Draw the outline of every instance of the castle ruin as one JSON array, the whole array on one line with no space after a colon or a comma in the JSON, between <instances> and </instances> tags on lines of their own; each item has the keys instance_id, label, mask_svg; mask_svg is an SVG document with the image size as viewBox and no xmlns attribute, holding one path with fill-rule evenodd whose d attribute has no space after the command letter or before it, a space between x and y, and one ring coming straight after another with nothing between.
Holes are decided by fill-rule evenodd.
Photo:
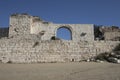
<instances>
[{"instance_id":1,"label":"castle ruin","mask_svg":"<svg viewBox=\"0 0 120 80\"><path fill-rule=\"evenodd\" d=\"M82 60L88 59L97 55L104 52L109 52L113 50L120 42L120 29L117 27L105 27L95 28L95 25L93 24L55 24L51 22L48 22L44 21L38 17L37 16L33 16L26 14L12 14L10 17L10 21L9 28L1 28L0 31L0 61L6 63L10 62L15 63L32 63L51 62L69 62L78 61L78 62ZM67 40L59 39L56 34L57 34L57 30L61 28L67 28L71 33L71 40ZM96 35L96 31L100 33L98 33Z\"/></svg>"}]
</instances>

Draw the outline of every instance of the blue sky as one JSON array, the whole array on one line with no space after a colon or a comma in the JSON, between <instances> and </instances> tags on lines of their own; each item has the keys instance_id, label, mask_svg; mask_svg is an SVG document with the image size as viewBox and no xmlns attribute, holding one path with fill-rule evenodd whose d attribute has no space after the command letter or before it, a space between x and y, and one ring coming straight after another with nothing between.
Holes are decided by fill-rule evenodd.
<instances>
[{"instance_id":1,"label":"blue sky","mask_svg":"<svg viewBox=\"0 0 120 80\"><path fill-rule=\"evenodd\" d=\"M120 26L120 0L0 0L0 27L8 27L9 25L9 16L14 13L27 13L31 15L38 16L39 16L43 19L47 21L53 22L56 23L62 23L79 24L89 24L106 25L113 25Z\"/></svg>"},{"instance_id":2,"label":"blue sky","mask_svg":"<svg viewBox=\"0 0 120 80\"><path fill-rule=\"evenodd\" d=\"M57 30L57 38L63 39L66 40L72 40L72 35L71 37L72 34L70 30L64 27L60 28Z\"/></svg>"}]
</instances>

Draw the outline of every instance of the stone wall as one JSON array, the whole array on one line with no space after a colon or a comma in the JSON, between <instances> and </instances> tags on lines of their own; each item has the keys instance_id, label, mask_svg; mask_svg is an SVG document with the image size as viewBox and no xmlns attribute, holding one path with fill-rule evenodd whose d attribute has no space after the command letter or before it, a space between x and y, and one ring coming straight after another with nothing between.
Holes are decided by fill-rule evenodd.
<instances>
[{"instance_id":1,"label":"stone wall","mask_svg":"<svg viewBox=\"0 0 120 80\"><path fill-rule=\"evenodd\" d=\"M30 34L35 34L37 35L41 33L42 32L44 32L44 35L42 35L41 40L50 40L52 37L58 35L56 34L58 29L61 27L65 27L69 29L71 31L72 41L78 41L76 42L83 41L94 41L94 25L92 24L56 24L48 22L43 21L43 20L38 17L34 16L31 16L27 14L13 14L13 16L12 14L10 18L10 22L9 37L13 36L12 37L23 35L22 36L26 35L26 36ZM84 36L80 36L83 34L85 34Z\"/></svg>"},{"instance_id":2,"label":"stone wall","mask_svg":"<svg viewBox=\"0 0 120 80\"><path fill-rule=\"evenodd\" d=\"M71 34L72 40L73 41L77 41L75 42L84 41L94 41L94 25L92 24L55 24L51 23L45 24L41 22L34 22L33 25L32 29L30 30L32 30L32 34L38 34L40 32L45 31L45 33L42 37L41 39L44 40L49 40L52 38L50 37L57 36L57 29L61 28L59 27L64 27L68 28L71 32L72 36ZM87 34L83 36L80 35L83 33Z\"/></svg>"},{"instance_id":3,"label":"stone wall","mask_svg":"<svg viewBox=\"0 0 120 80\"><path fill-rule=\"evenodd\" d=\"M100 28L101 31L104 35L104 39L108 41L110 40L115 41L120 41L120 31L119 27L114 26L110 27L104 27L104 26Z\"/></svg>"},{"instance_id":4,"label":"stone wall","mask_svg":"<svg viewBox=\"0 0 120 80\"><path fill-rule=\"evenodd\" d=\"M18 63L32 63L49 62L64 62L79 61L90 58L100 53L104 52L108 52L112 50L120 42L108 41L109 42L102 41L88 42L82 41L84 42L65 41L55 40L57 41L38 41L30 39L20 39L14 38L12 39L5 39L7 40L1 39L0 42L0 61L5 63L9 62Z\"/></svg>"},{"instance_id":5,"label":"stone wall","mask_svg":"<svg viewBox=\"0 0 120 80\"><path fill-rule=\"evenodd\" d=\"M6 63L11 63L9 62L18 63L31 63L50 62L64 62L79 61L83 60L88 59L97 55L104 52L109 52L113 50L120 42L118 41L94 41L94 25L92 24L56 24L44 21L38 17L34 16L31 16L27 14L12 14L10 18L9 37L0 39L0 61ZM51 40L51 37L56 36L57 30L62 27L65 27L69 29L71 32L72 40L67 41L63 40Z\"/></svg>"},{"instance_id":6,"label":"stone wall","mask_svg":"<svg viewBox=\"0 0 120 80\"><path fill-rule=\"evenodd\" d=\"M120 41L120 30L119 32L115 31L110 31L112 32L108 31L110 32L105 32L104 34L105 40L108 40L106 41L111 40L116 41Z\"/></svg>"},{"instance_id":7,"label":"stone wall","mask_svg":"<svg viewBox=\"0 0 120 80\"><path fill-rule=\"evenodd\" d=\"M13 37L22 35L22 36L26 35L26 36L30 34L30 32L32 24L31 25L32 21L32 17L26 14L21 14L23 15L19 14L14 14L10 16L10 20L9 33L9 37Z\"/></svg>"}]
</instances>

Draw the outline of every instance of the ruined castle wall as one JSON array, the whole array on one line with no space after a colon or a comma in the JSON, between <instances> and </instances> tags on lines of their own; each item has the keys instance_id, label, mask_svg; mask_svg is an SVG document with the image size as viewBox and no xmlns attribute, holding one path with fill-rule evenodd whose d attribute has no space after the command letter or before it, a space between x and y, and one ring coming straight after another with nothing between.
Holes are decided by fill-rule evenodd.
<instances>
[{"instance_id":1,"label":"ruined castle wall","mask_svg":"<svg viewBox=\"0 0 120 80\"><path fill-rule=\"evenodd\" d=\"M119 42L110 41L106 42L105 41L93 42L90 43L86 42L82 42L64 41L36 41L32 40L18 39L14 38L16 39L12 39L3 40L5 39L0 40L0 61L4 62L4 63L8 62L19 63L28 63L50 62L65 62L76 61L80 61L86 59L87 59L96 55L103 52L108 52L112 50Z\"/></svg>"},{"instance_id":2,"label":"ruined castle wall","mask_svg":"<svg viewBox=\"0 0 120 80\"><path fill-rule=\"evenodd\" d=\"M9 35L9 37L22 36L29 36L30 34L34 34L38 35L39 33L44 32L44 35L42 35L41 40L50 40L51 38L52 37L57 35L57 30L62 27L66 27L67 28L71 31L72 41L78 41L76 42L83 41L94 41L94 25L92 24L56 24L48 22L46 22L42 20L38 17L32 16L25 14L13 14L12 16L11 14L10 20ZM82 35L83 33L84 35L84 36Z\"/></svg>"},{"instance_id":3,"label":"ruined castle wall","mask_svg":"<svg viewBox=\"0 0 120 80\"><path fill-rule=\"evenodd\" d=\"M44 40L49 40L52 38L50 37L57 36L56 33L57 35L57 29L59 29L61 27L66 27L70 29L72 33L72 40L74 41L78 41L76 42L81 41L94 41L94 30L93 32L94 28L94 25L92 24L55 24L51 23L45 24L41 22L37 22L39 21L35 22L34 22L31 29L32 33L31 31L32 34L37 34L42 31L45 31L45 33L42 37L41 39ZM80 35L83 33L85 33L85 35L83 36Z\"/></svg>"},{"instance_id":4,"label":"ruined castle wall","mask_svg":"<svg viewBox=\"0 0 120 80\"><path fill-rule=\"evenodd\" d=\"M109 31L104 33L105 40L116 40L118 37L120 40L120 30L119 32L117 31L112 31L114 32Z\"/></svg>"},{"instance_id":5,"label":"ruined castle wall","mask_svg":"<svg viewBox=\"0 0 120 80\"><path fill-rule=\"evenodd\" d=\"M22 35L26 35L30 34L30 32L32 24L32 17L28 15L14 14L12 16L11 14L10 20L9 33L9 37L14 36Z\"/></svg>"}]
</instances>

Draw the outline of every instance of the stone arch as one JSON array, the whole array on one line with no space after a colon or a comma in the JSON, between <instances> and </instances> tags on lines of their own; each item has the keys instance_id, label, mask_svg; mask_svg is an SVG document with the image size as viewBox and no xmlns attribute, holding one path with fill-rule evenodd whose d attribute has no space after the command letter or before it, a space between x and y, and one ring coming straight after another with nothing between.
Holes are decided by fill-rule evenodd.
<instances>
[{"instance_id":1,"label":"stone arch","mask_svg":"<svg viewBox=\"0 0 120 80\"><path fill-rule=\"evenodd\" d=\"M62 26L57 27L55 31L55 36L61 39L68 40L72 40L72 28L70 26L66 25L62 25ZM60 29L65 29L63 30L67 32L65 34L64 32L60 35L63 35L63 37L58 36L59 33L58 33ZM64 38L65 37L67 38Z\"/></svg>"}]
</instances>

